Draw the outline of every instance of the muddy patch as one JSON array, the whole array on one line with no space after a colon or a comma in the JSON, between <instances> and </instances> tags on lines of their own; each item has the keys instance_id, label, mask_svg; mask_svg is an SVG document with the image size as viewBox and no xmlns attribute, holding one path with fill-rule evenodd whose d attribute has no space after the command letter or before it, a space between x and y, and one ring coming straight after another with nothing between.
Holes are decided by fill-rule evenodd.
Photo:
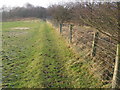
<instances>
[{"instance_id":1,"label":"muddy patch","mask_svg":"<svg viewBox=\"0 0 120 90\"><path fill-rule=\"evenodd\" d=\"M27 27L15 27L10 29L14 30L29 30L31 28Z\"/></svg>"}]
</instances>

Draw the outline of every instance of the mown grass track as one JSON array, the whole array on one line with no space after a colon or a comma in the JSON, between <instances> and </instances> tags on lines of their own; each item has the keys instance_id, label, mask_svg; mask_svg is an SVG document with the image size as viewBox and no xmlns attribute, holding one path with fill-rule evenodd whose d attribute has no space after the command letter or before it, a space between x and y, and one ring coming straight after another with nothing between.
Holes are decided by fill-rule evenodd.
<instances>
[{"instance_id":1,"label":"mown grass track","mask_svg":"<svg viewBox=\"0 0 120 90\"><path fill-rule=\"evenodd\" d=\"M88 67L89 69L89 64L85 62L81 58L81 60L76 58L79 57L71 50L73 49L68 48L68 45L62 37L49 25L44 22L36 21L24 22L26 21L22 21L18 22L11 22L3 23L3 52L2 50L3 58L2 57L3 65L3 87L12 88L24 88L22 87L31 88L59 88L57 87L64 88L73 88L94 87L100 87L101 85L100 81L89 74ZM12 30L13 27L30 27L30 29L28 30Z\"/></svg>"}]
</instances>

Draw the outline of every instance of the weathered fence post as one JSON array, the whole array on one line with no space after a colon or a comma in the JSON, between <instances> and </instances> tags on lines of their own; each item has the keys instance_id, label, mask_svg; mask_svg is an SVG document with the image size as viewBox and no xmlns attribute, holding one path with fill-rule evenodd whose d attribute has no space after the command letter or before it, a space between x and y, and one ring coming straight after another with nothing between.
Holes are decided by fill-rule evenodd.
<instances>
[{"instance_id":1,"label":"weathered fence post","mask_svg":"<svg viewBox=\"0 0 120 90\"><path fill-rule=\"evenodd\" d=\"M99 32L95 32L94 34L92 47L92 51L91 55L93 58L96 54L96 46L98 45L96 45L98 41Z\"/></svg>"},{"instance_id":2,"label":"weathered fence post","mask_svg":"<svg viewBox=\"0 0 120 90\"><path fill-rule=\"evenodd\" d=\"M120 2L117 2L118 10L118 42L117 46L116 57L114 70L112 84L112 88L116 89L114 88L120 88Z\"/></svg>"},{"instance_id":3,"label":"weathered fence post","mask_svg":"<svg viewBox=\"0 0 120 90\"><path fill-rule=\"evenodd\" d=\"M69 38L69 42L72 43L72 32L73 26L74 25L70 24L70 29Z\"/></svg>"},{"instance_id":4,"label":"weathered fence post","mask_svg":"<svg viewBox=\"0 0 120 90\"><path fill-rule=\"evenodd\" d=\"M120 86L119 87L120 83L120 43L118 44L117 45L116 58L114 71L112 83L112 88L119 88Z\"/></svg>"},{"instance_id":5,"label":"weathered fence post","mask_svg":"<svg viewBox=\"0 0 120 90\"><path fill-rule=\"evenodd\" d=\"M60 35L62 32L62 25L64 24L60 23Z\"/></svg>"}]
</instances>

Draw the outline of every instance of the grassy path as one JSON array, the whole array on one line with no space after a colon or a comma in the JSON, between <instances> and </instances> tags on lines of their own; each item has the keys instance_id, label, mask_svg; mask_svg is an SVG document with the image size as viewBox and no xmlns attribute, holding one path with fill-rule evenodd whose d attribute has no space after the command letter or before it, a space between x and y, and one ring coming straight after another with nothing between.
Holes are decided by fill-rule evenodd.
<instances>
[{"instance_id":1,"label":"grassy path","mask_svg":"<svg viewBox=\"0 0 120 90\"><path fill-rule=\"evenodd\" d=\"M63 46L63 42L60 42L56 35L55 35L56 33L52 31L51 33L51 29L50 27L46 27L46 25L44 25L43 34L42 41L43 39L42 43L43 42L42 54L41 54L43 57L43 77L44 75L43 80L44 81L43 84L45 87L70 87L70 78L69 80L65 71L64 65L65 59L66 57L63 55L68 55L64 53L66 52L64 47L61 46Z\"/></svg>"},{"instance_id":2,"label":"grassy path","mask_svg":"<svg viewBox=\"0 0 120 90\"><path fill-rule=\"evenodd\" d=\"M2 60L3 62L3 87L18 88L24 87L31 88L47 88L45 87L52 88L59 88L57 87L66 88L74 88L95 87L99 87L102 85L101 84L98 79L94 78L93 76L89 74L88 67L89 69L89 63L84 62L84 60L80 60L70 48L68 48L68 45L62 37L49 25L43 22L35 21L29 22L21 21L19 22L10 22L3 24L3 52L2 50L3 56ZM28 30L12 30L13 27L30 27L30 29Z\"/></svg>"}]
</instances>

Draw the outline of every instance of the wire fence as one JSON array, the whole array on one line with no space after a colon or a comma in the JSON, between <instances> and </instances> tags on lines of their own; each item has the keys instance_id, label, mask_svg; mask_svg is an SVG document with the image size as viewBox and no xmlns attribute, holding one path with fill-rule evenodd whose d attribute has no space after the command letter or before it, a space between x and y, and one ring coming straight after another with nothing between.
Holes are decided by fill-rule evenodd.
<instances>
[{"instance_id":1,"label":"wire fence","mask_svg":"<svg viewBox=\"0 0 120 90\"><path fill-rule=\"evenodd\" d=\"M116 85L116 87L119 87L119 85L113 80L115 68L116 55L117 47L117 41L106 35L97 31L97 30L90 27L84 26L75 26L72 28L72 32L71 34L70 27L72 27L68 24L63 24L62 26L61 35L65 37L69 42L72 37L72 41L70 42L73 46L73 47L76 51L80 53L82 52L87 53L86 56L91 56L92 53L94 53L94 57L92 54L92 60L94 63L95 64L91 65L91 70L93 70L93 74L95 74L99 76L104 85L108 85L108 87L112 87L112 84ZM116 79L119 80L120 80L119 76L116 75ZM96 31L98 34L99 35L95 35ZM119 70L118 72L120 72Z\"/></svg>"}]
</instances>

